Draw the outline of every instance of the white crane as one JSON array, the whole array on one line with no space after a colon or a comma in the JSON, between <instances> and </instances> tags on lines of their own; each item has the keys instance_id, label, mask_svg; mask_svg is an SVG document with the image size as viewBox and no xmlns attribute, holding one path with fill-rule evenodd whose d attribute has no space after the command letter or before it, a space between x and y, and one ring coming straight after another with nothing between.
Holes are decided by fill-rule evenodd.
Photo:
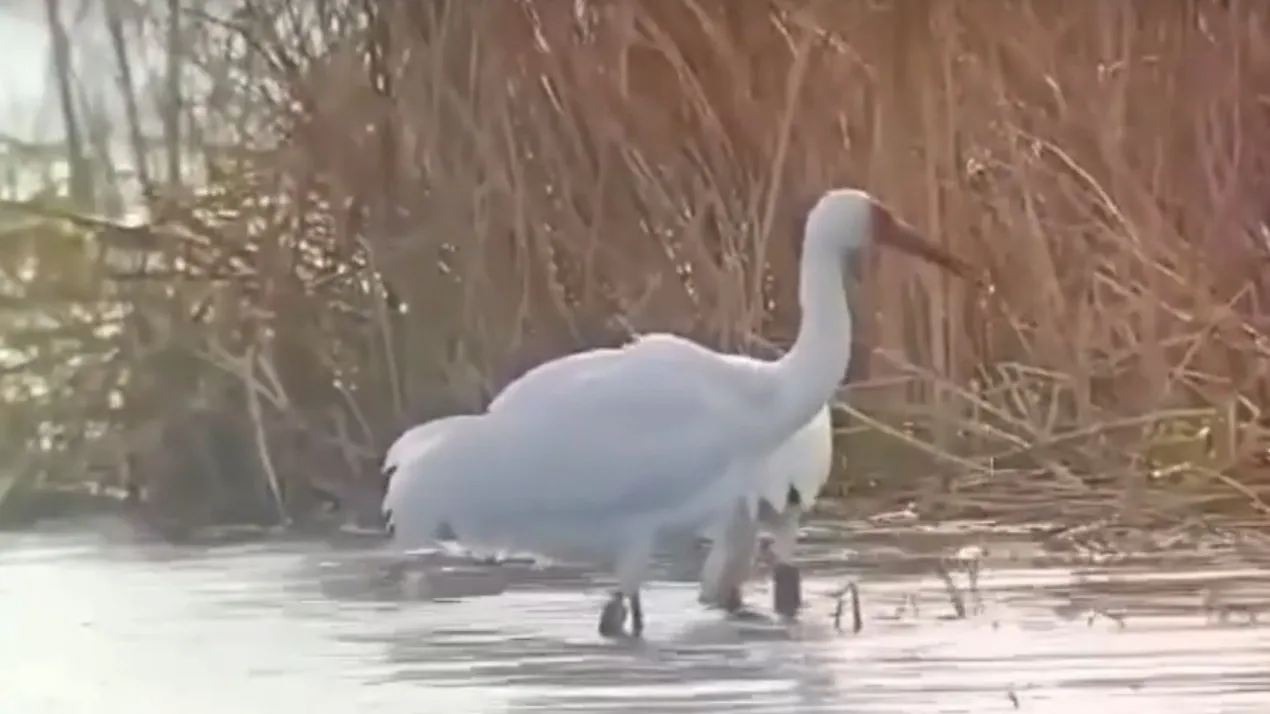
<instances>
[{"instance_id":1,"label":"white crane","mask_svg":"<svg viewBox=\"0 0 1270 714\"><path fill-rule=\"evenodd\" d=\"M830 474L832 459L832 428L829 410L826 406L813 419L767 457L759 473L757 521L741 517L719 524L703 533L712 544L702 572L699 600L704 604L721 607L734 615L746 614L740 590L750 575L757 551L759 526L765 528L773 537L770 553L774 561L772 571L776 613L793 618L801 603L801 575L792 563L802 516L812 508ZM408 429L390 446L382 462L381 473L389 485L399 469L405 471L403 478L411 478L412 471L401 467L428 448L428 444L449 430L459 428L475 417L471 415L454 415L433 420ZM526 391L551 388L547 373L536 373L533 379L520 382L503 394L516 399L498 398L489 409L499 409L529 395ZM752 358L726 355L730 358L744 360Z\"/></svg>"},{"instance_id":2,"label":"white crane","mask_svg":"<svg viewBox=\"0 0 1270 714\"><path fill-rule=\"evenodd\" d=\"M799 290L802 321L793 348L779 360L769 362L716 353L682 337L654 333L622 347L578 353L540 365L507 388L490 411L430 439L403 465L413 477L391 479L383 506L397 546L411 549L430 542L444 524L467 546L526 550L561 559L594 562L614 569L618 584L601 613L600 632L607 637L623 634L629 600L632 635L642 635L644 620L639 594L655 543L666 540L694 541L698 533L730 520L740 504L745 518L756 519L764 462L824 408L844 374L850 358L851 319L843 282L846 257L871 237L962 272L965 265L921 239L865 192L838 188L823 195L806 217Z\"/></svg>"}]
</instances>

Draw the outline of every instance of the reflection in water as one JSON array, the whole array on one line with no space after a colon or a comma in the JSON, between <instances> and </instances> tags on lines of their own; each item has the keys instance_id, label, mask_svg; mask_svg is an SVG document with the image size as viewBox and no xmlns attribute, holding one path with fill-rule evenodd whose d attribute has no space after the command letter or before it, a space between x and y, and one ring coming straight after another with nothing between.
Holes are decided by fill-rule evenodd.
<instances>
[{"instance_id":1,"label":"reflection in water","mask_svg":"<svg viewBox=\"0 0 1270 714\"><path fill-rule=\"evenodd\" d=\"M594 633L594 612L604 588L576 569L430 563L424 576L389 584L379 554L308 544L267 544L196 550L162 546L112 546L87 535L43 534L0 540L0 662L0 699L4 711L59 714L118 710L134 714L402 712L999 712L1019 711L1174 712L1261 712L1270 697L1270 636L1254 622L1207 620L1199 608L1206 588L1259 597L1258 569L1089 567L1083 570L990 568L982 575L987 611L968 620L947 620L949 605L938 579L916 567L885 567L866 538L856 539L858 569L866 616L865 630L856 636L833 631L828 594L842 579L841 543L820 537L807 554L819 571L806 579L812 608L799 626L728 622L696 605L693 583L667 571L648 591L649 629L647 642L604 643ZM755 605L766 602L767 592L754 592Z\"/></svg>"}]
</instances>

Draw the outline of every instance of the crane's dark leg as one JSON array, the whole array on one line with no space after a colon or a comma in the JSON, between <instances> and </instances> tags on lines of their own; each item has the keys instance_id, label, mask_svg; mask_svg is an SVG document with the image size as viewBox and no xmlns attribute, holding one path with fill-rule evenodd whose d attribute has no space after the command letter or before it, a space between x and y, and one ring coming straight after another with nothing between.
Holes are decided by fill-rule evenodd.
<instances>
[{"instance_id":1,"label":"crane's dark leg","mask_svg":"<svg viewBox=\"0 0 1270 714\"><path fill-rule=\"evenodd\" d=\"M781 562L774 566L772 575L773 591L773 610L784 618L795 619L802 607L801 590L801 574L799 568L793 564Z\"/></svg>"},{"instance_id":2,"label":"crane's dark leg","mask_svg":"<svg viewBox=\"0 0 1270 714\"><path fill-rule=\"evenodd\" d=\"M599 622L599 635L608 638L622 637L625 633L625 623L627 615L627 609L624 597L620 591L613 591L603 609Z\"/></svg>"},{"instance_id":3,"label":"crane's dark leg","mask_svg":"<svg viewBox=\"0 0 1270 714\"><path fill-rule=\"evenodd\" d=\"M737 586L724 595L722 602L718 604L725 610L730 618L738 620L753 621L766 621L770 619L761 613L745 605L741 593L741 588Z\"/></svg>"},{"instance_id":4,"label":"crane's dark leg","mask_svg":"<svg viewBox=\"0 0 1270 714\"><path fill-rule=\"evenodd\" d=\"M646 537L638 537L631 540L630 546L620 555L615 564L615 571L617 586L612 592L602 614L599 629L601 635L609 638L625 636L625 621L627 613L626 601L630 602L630 612L632 616L632 635L637 638L641 636L644 628L644 621L640 591L646 576L654 544L653 539Z\"/></svg>"},{"instance_id":5,"label":"crane's dark leg","mask_svg":"<svg viewBox=\"0 0 1270 714\"><path fill-rule=\"evenodd\" d=\"M638 638L642 637L644 626L644 618L640 593L637 591L630 596L631 632L632 636Z\"/></svg>"},{"instance_id":6,"label":"crane's dark leg","mask_svg":"<svg viewBox=\"0 0 1270 714\"><path fill-rule=\"evenodd\" d=\"M699 602L708 606L723 609L730 618L750 620L767 618L745 606L742 595L742 590L752 571L758 546L759 521L750 514L744 501L738 501L733 513L723 528L711 534L711 549L702 569Z\"/></svg>"},{"instance_id":7,"label":"crane's dark leg","mask_svg":"<svg viewBox=\"0 0 1270 714\"><path fill-rule=\"evenodd\" d=\"M799 524L803 510L797 492L791 488L789 499L784 512L777 518L773 532L774 537L770 554L773 562L772 578L773 592L773 609L780 616L787 619L795 619L802 607L802 592L801 573L798 567L792 563L797 544Z\"/></svg>"}]
</instances>

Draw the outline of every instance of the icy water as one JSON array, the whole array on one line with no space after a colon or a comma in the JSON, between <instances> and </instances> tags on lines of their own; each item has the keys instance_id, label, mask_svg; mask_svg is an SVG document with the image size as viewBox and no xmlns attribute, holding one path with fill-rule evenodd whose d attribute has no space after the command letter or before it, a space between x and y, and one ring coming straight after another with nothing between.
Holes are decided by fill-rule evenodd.
<instances>
[{"instance_id":1,"label":"icy water","mask_svg":"<svg viewBox=\"0 0 1270 714\"><path fill-rule=\"evenodd\" d=\"M973 537L876 531L847 537L822 528L804 548L808 610L798 626L730 622L697 606L689 569L663 568L647 594L648 632L644 643L604 643L593 631L604 585L581 572L524 565L482 566L435 558L399 582L384 578L384 556L369 546L279 543L193 548L111 542L98 534L69 531L0 537L0 711L27 714L202 714L500 712L988 712L1207 713L1264 712L1270 704L1270 634L1254 617L1267 591L1265 568L1229 559L1180 555L1102 566L1022 565L1033 557L989 559L979 580L983 606L956 620L943 581L931 572L929 554L955 552ZM832 593L848 578L858 581L864 620L860 633L834 629ZM1219 591L1229 618L1204 614L1205 591ZM991 544L989 554L1029 552L1023 540ZM750 589L751 604L766 609L769 594L762 580Z\"/></svg>"}]
</instances>

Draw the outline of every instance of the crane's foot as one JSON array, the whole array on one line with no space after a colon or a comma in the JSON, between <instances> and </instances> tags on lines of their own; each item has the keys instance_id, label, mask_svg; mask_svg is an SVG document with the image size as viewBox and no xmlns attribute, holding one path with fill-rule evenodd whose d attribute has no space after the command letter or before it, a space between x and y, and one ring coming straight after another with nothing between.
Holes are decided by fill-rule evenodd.
<instances>
[{"instance_id":1,"label":"crane's foot","mask_svg":"<svg viewBox=\"0 0 1270 714\"><path fill-rule=\"evenodd\" d=\"M729 619L744 621L767 621L770 619L761 613L746 606L742 598L740 588L736 588L727 594L720 605L728 614Z\"/></svg>"},{"instance_id":2,"label":"crane's foot","mask_svg":"<svg viewBox=\"0 0 1270 714\"><path fill-rule=\"evenodd\" d=\"M712 593L702 590L698 595L698 603L709 609L721 609L726 611L735 607L734 603L740 603L740 591L738 589L728 593Z\"/></svg>"},{"instance_id":3,"label":"crane's foot","mask_svg":"<svg viewBox=\"0 0 1270 714\"><path fill-rule=\"evenodd\" d=\"M790 620L796 619L802 606L801 573L797 566L787 563L777 563L774 567L772 572L773 594L773 610L782 617Z\"/></svg>"},{"instance_id":4,"label":"crane's foot","mask_svg":"<svg viewBox=\"0 0 1270 714\"><path fill-rule=\"evenodd\" d=\"M625 623L627 615L627 609L624 596L619 592L614 592L606 603L601 613L598 630L600 635L607 638L617 638L625 635Z\"/></svg>"}]
</instances>

